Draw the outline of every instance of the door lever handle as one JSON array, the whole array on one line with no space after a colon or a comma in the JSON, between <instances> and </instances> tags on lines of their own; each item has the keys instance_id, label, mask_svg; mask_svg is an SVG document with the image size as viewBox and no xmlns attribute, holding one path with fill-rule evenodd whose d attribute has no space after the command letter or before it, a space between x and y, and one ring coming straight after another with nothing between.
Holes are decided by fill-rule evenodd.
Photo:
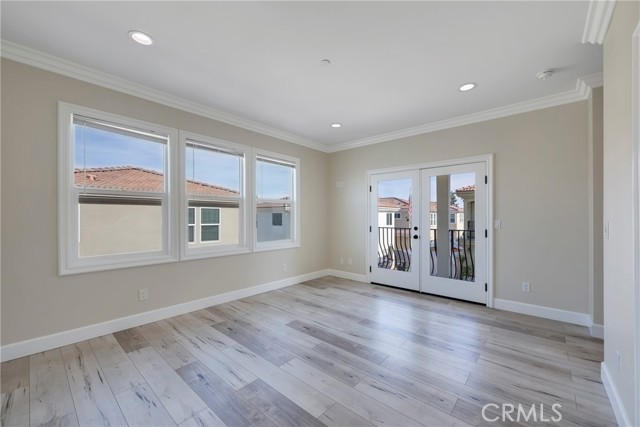
<instances>
[{"instance_id":1,"label":"door lever handle","mask_svg":"<svg viewBox=\"0 0 640 427\"><path fill-rule=\"evenodd\" d=\"M413 239L418 239L419 237L417 234L413 236Z\"/></svg>"}]
</instances>

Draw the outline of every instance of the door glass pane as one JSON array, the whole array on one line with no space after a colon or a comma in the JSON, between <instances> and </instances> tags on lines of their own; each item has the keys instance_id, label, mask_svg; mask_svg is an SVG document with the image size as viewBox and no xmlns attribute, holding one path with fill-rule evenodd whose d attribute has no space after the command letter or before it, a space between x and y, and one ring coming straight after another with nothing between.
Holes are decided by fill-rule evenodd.
<instances>
[{"instance_id":1,"label":"door glass pane","mask_svg":"<svg viewBox=\"0 0 640 427\"><path fill-rule=\"evenodd\" d=\"M378 225L378 268L407 272L411 270L411 223L412 210L411 191L412 179L403 179L379 181L377 190L378 198Z\"/></svg>"},{"instance_id":2,"label":"door glass pane","mask_svg":"<svg viewBox=\"0 0 640 427\"><path fill-rule=\"evenodd\" d=\"M475 211L475 173L458 174L434 176L430 176L430 193L429 208L430 228L429 232L430 244L430 274L434 276L471 282L475 281L475 229L474 225Z\"/></svg>"}]
</instances>

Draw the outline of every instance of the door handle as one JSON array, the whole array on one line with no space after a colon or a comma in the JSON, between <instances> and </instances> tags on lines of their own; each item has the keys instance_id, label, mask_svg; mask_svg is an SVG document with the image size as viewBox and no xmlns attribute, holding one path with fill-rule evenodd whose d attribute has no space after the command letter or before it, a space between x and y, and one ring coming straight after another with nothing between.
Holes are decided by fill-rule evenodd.
<instances>
[{"instance_id":1,"label":"door handle","mask_svg":"<svg viewBox=\"0 0 640 427\"><path fill-rule=\"evenodd\" d=\"M417 234L413 236L413 239L418 239L419 237Z\"/></svg>"}]
</instances>

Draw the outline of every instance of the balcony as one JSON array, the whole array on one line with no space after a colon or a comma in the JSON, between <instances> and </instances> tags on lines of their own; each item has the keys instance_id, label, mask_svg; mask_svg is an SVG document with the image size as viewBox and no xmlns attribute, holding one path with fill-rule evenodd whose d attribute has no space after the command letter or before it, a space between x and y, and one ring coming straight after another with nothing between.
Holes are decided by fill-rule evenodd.
<instances>
[{"instance_id":1,"label":"balcony","mask_svg":"<svg viewBox=\"0 0 640 427\"><path fill-rule=\"evenodd\" d=\"M378 268L400 271L410 271L412 260L412 236L410 228L378 227ZM449 254L449 278L453 279L473 282L475 278L474 258L475 238L475 230L449 230L448 246L444 248ZM430 229L430 275L438 276L437 267L438 245L435 229Z\"/></svg>"}]
</instances>

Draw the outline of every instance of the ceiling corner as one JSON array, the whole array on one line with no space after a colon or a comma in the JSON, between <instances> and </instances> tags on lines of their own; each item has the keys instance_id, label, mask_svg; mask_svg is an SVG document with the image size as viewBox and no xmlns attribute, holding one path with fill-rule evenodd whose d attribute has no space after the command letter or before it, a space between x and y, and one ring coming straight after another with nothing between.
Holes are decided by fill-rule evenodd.
<instances>
[{"instance_id":1,"label":"ceiling corner","mask_svg":"<svg viewBox=\"0 0 640 427\"><path fill-rule=\"evenodd\" d=\"M609 26L612 18L616 2L616 0L590 0L583 36L582 43L603 44Z\"/></svg>"}]
</instances>

